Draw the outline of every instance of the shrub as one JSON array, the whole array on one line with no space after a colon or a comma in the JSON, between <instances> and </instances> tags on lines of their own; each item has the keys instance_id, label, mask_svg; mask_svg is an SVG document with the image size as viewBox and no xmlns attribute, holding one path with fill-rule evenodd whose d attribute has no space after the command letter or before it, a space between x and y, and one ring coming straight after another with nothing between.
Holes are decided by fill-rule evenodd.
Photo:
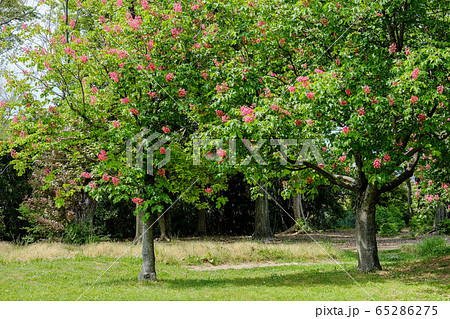
<instances>
[{"instance_id":1,"label":"shrub","mask_svg":"<svg viewBox=\"0 0 450 319\"><path fill-rule=\"evenodd\" d=\"M391 205L388 207L378 206L377 204L376 209L376 223L378 232L382 236L392 236L399 233L401 229L405 227L406 225L401 212L396 206Z\"/></svg>"},{"instance_id":2,"label":"shrub","mask_svg":"<svg viewBox=\"0 0 450 319\"><path fill-rule=\"evenodd\" d=\"M440 221L439 226L439 230L441 234L443 234L450 235L450 219L447 219Z\"/></svg>"},{"instance_id":3,"label":"shrub","mask_svg":"<svg viewBox=\"0 0 450 319\"><path fill-rule=\"evenodd\" d=\"M450 254L450 245L448 245L445 239L441 237L429 237L425 239L421 242L422 243L417 244L416 251L419 256L427 257L432 256L441 256L445 255Z\"/></svg>"}]
</instances>

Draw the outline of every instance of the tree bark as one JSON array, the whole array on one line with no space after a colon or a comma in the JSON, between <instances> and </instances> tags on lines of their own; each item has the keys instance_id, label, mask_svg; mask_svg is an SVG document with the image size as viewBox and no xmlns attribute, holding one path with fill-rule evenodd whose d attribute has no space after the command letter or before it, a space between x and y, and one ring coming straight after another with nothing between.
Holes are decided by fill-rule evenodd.
<instances>
[{"instance_id":1,"label":"tree bark","mask_svg":"<svg viewBox=\"0 0 450 319\"><path fill-rule=\"evenodd\" d=\"M158 240L161 241L171 242L170 241L169 228L167 215L162 213L163 212L158 212L158 222L160 230L160 236Z\"/></svg>"},{"instance_id":2,"label":"tree bark","mask_svg":"<svg viewBox=\"0 0 450 319\"><path fill-rule=\"evenodd\" d=\"M267 193L260 189L261 196L256 199L255 208L255 229L252 237L255 239L267 240L271 239L273 235L270 226L269 214L268 205L268 198Z\"/></svg>"},{"instance_id":3,"label":"tree bark","mask_svg":"<svg viewBox=\"0 0 450 319\"><path fill-rule=\"evenodd\" d=\"M196 235L199 236L205 236L207 235L206 222L206 209L201 209L198 211L197 218L197 224Z\"/></svg>"},{"instance_id":4,"label":"tree bark","mask_svg":"<svg viewBox=\"0 0 450 319\"><path fill-rule=\"evenodd\" d=\"M138 277L138 280L146 280L157 281L155 263L154 245L153 230L154 229L153 224L155 220L154 214L150 214L150 217L144 222L143 233L142 238L143 236L142 249L142 260L143 258L142 268L141 272Z\"/></svg>"},{"instance_id":5,"label":"tree bark","mask_svg":"<svg viewBox=\"0 0 450 319\"><path fill-rule=\"evenodd\" d=\"M370 272L382 269L379 260L377 247L375 218L376 204L378 193L376 186L367 183L367 186L356 191L356 199L354 207L354 212L356 216L356 240L358 259L358 265L357 270L359 271Z\"/></svg>"},{"instance_id":6,"label":"tree bark","mask_svg":"<svg viewBox=\"0 0 450 319\"><path fill-rule=\"evenodd\" d=\"M408 226L410 221L413 216L412 201L412 190L411 181L409 177L406 181L407 189L408 210Z\"/></svg>"},{"instance_id":7,"label":"tree bark","mask_svg":"<svg viewBox=\"0 0 450 319\"><path fill-rule=\"evenodd\" d=\"M94 214L97 208L97 201L92 198L88 193L82 191L79 196L78 200L74 208L75 222L77 224L84 227L88 227L89 232L92 233L94 232L93 222L94 220Z\"/></svg>"},{"instance_id":8,"label":"tree bark","mask_svg":"<svg viewBox=\"0 0 450 319\"><path fill-rule=\"evenodd\" d=\"M143 224L142 219L144 214L143 210L136 215L136 230L135 237L134 241L137 243L138 242L142 242L142 237L141 237L143 230Z\"/></svg>"}]
</instances>

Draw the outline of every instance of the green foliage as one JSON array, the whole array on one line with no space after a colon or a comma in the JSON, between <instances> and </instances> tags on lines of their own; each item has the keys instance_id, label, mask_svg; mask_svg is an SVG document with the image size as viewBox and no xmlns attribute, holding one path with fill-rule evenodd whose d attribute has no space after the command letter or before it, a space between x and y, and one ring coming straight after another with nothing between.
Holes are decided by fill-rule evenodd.
<instances>
[{"instance_id":1,"label":"green foliage","mask_svg":"<svg viewBox=\"0 0 450 319\"><path fill-rule=\"evenodd\" d=\"M402 228L404 228L406 225L403 219L403 216L399 209L395 206L391 205L389 207L385 207L377 205L376 208L376 223L378 231L381 236L392 236L398 234Z\"/></svg>"},{"instance_id":2,"label":"green foliage","mask_svg":"<svg viewBox=\"0 0 450 319\"><path fill-rule=\"evenodd\" d=\"M69 244L78 244L76 245L105 241L110 240L109 236L100 236L96 235L94 230L91 225L87 223L79 224L73 223L66 226L63 234L62 235L62 242Z\"/></svg>"},{"instance_id":3,"label":"green foliage","mask_svg":"<svg viewBox=\"0 0 450 319\"><path fill-rule=\"evenodd\" d=\"M447 242L443 237L428 237L416 246L416 251L419 256L426 257L433 257L442 256L450 254L450 246Z\"/></svg>"},{"instance_id":4,"label":"green foliage","mask_svg":"<svg viewBox=\"0 0 450 319\"><path fill-rule=\"evenodd\" d=\"M439 226L438 224L440 233L448 235L450 235L450 219L447 219L440 221Z\"/></svg>"}]
</instances>

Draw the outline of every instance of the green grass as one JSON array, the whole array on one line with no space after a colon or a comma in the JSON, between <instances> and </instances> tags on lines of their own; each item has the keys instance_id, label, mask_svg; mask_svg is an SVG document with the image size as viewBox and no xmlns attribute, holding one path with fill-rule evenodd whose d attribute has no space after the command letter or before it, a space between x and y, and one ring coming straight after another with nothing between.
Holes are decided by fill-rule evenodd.
<instances>
[{"instance_id":1,"label":"green grass","mask_svg":"<svg viewBox=\"0 0 450 319\"><path fill-rule=\"evenodd\" d=\"M449 269L449 256L422 258L412 253L399 250L379 252L384 270L376 273L367 274L356 272L355 253L345 252L340 257L343 267L361 286L360 288L344 271L334 264L296 265L234 270L194 271L180 265L157 264L159 282L137 282L137 276L140 270L141 259L136 257L124 257L99 279L98 278L113 262L116 258L75 256L74 258L52 259L36 259L26 262L10 261L6 263L0 263L0 300L75 300L85 291L81 300L366 300L370 299L365 290L376 300L450 300Z\"/></svg>"}]
</instances>

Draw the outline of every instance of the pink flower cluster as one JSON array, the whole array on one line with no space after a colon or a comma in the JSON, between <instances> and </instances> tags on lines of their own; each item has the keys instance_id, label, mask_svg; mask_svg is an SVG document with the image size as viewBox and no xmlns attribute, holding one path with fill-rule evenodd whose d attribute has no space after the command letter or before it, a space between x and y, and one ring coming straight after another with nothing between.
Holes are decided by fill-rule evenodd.
<instances>
[{"instance_id":1,"label":"pink flower cluster","mask_svg":"<svg viewBox=\"0 0 450 319\"><path fill-rule=\"evenodd\" d=\"M383 161L388 162L386 161L391 161L391 159L389 155L390 154L386 154L385 156L384 154Z\"/></svg>"},{"instance_id":2,"label":"pink flower cluster","mask_svg":"<svg viewBox=\"0 0 450 319\"><path fill-rule=\"evenodd\" d=\"M185 90L186 89L181 88L180 87L178 91L179 97L183 97L187 94Z\"/></svg>"},{"instance_id":3,"label":"pink flower cluster","mask_svg":"<svg viewBox=\"0 0 450 319\"><path fill-rule=\"evenodd\" d=\"M412 73L411 76L414 80L416 80L419 74L419 72L420 72L418 68L415 68Z\"/></svg>"},{"instance_id":4,"label":"pink flower cluster","mask_svg":"<svg viewBox=\"0 0 450 319\"><path fill-rule=\"evenodd\" d=\"M106 156L106 152L105 150L101 150L99 154L98 153L98 157L99 161L105 161L109 158Z\"/></svg>"},{"instance_id":5,"label":"pink flower cluster","mask_svg":"<svg viewBox=\"0 0 450 319\"><path fill-rule=\"evenodd\" d=\"M137 116L139 113L136 109L132 108L129 110L132 114L133 114Z\"/></svg>"},{"instance_id":6,"label":"pink flower cluster","mask_svg":"<svg viewBox=\"0 0 450 319\"><path fill-rule=\"evenodd\" d=\"M222 82L222 84L221 85L217 84L216 86L216 90L218 94L224 92L224 91L228 91L229 87L227 86L227 82Z\"/></svg>"},{"instance_id":7,"label":"pink flower cluster","mask_svg":"<svg viewBox=\"0 0 450 319\"><path fill-rule=\"evenodd\" d=\"M389 52L391 53L395 53L396 51L396 43L392 43L389 48Z\"/></svg>"},{"instance_id":8,"label":"pink flower cluster","mask_svg":"<svg viewBox=\"0 0 450 319\"><path fill-rule=\"evenodd\" d=\"M91 178L91 175L87 172L83 172L81 175L82 177L87 178Z\"/></svg>"},{"instance_id":9,"label":"pink flower cluster","mask_svg":"<svg viewBox=\"0 0 450 319\"><path fill-rule=\"evenodd\" d=\"M373 167L375 168L379 168L381 165L381 159L377 158L374 160Z\"/></svg>"},{"instance_id":10,"label":"pink flower cluster","mask_svg":"<svg viewBox=\"0 0 450 319\"><path fill-rule=\"evenodd\" d=\"M342 129L344 134L346 134L351 130L347 127L343 127L343 129Z\"/></svg>"},{"instance_id":11,"label":"pink flower cluster","mask_svg":"<svg viewBox=\"0 0 450 319\"><path fill-rule=\"evenodd\" d=\"M173 73L169 73L166 77L166 82L173 81L174 74Z\"/></svg>"},{"instance_id":12,"label":"pink flower cluster","mask_svg":"<svg viewBox=\"0 0 450 319\"><path fill-rule=\"evenodd\" d=\"M302 83L303 87L306 88L309 86L308 80L309 82L309 77L303 76L301 76L296 79L296 80L301 83Z\"/></svg>"},{"instance_id":13,"label":"pink flower cluster","mask_svg":"<svg viewBox=\"0 0 450 319\"><path fill-rule=\"evenodd\" d=\"M120 182L118 178L116 177L112 177L111 179L114 186L117 186L119 183Z\"/></svg>"},{"instance_id":14,"label":"pink flower cluster","mask_svg":"<svg viewBox=\"0 0 450 319\"><path fill-rule=\"evenodd\" d=\"M212 191L212 189L210 188L206 188L205 191L206 193L210 194Z\"/></svg>"},{"instance_id":15,"label":"pink flower cluster","mask_svg":"<svg viewBox=\"0 0 450 319\"><path fill-rule=\"evenodd\" d=\"M365 94L369 94L370 93L370 89L369 86L365 85L364 88L364 90Z\"/></svg>"},{"instance_id":16,"label":"pink flower cluster","mask_svg":"<svg viewBox=\"0 0 450 319\"><path fill-rule=\"evenodd\" d=\"M365 114L365 112L364 108L360 107L362 108L358 109L358 115L361 116Z\"/></svg>"},{"instance_id":17,"label":"pink flower cluster","mask_svg":"<svg viewBox=\"0 0 450 319\"><path fill-rule=\"evenodd\" d=\"M140 16L135 16L134 20L130 12L127 12L126 17L129 25L132 30L134 31L139 29L142 23L142 20Z\"/></svg>"},{"instance_id":18,"label":"pink flower cluster","mask_svg":"<svg viewBox=\"0 0 450 319\"><path fill-rule=\"evenodd\" d=\"M138 205L142 205L143 201L143 199L135 197L132 199L132 202Z\"/></svg>"},{"instance_id":19,"label":"pink flower cluster","mask_svg":"<svg viewBox=\"0 0 450 319\"><path fill-rule=\"evenodd\" d=\"M307 94L307 98L311 99L312 101L315 95L313 92L308 92Z\"/></svg>"},{"instance_id":20,"label":"pink flower cluster","mask_svg":"<svg viewBox=\"0 0 450 319\"><path fill-rule=\"evenodd\" d=\"M437 88L437 92L441 94L442 94L444 89L443 85L439 85Z\"/></svg>"},{"instance_id":21,"label":"pink flower cluster","mask_svg":"<svg viewBox=\"0 0 450 319\"><path fill-rule=\"evenodd\" d=\"M74 58L76 58L76 55L74 50L68 47L67 46L64 50L64 52L73 57Z\"/></svg>"},{"instance_id":22,"label":"pink flower cluster","mask_svg":"<svg viewBox=\"0 0 450 319\"><path fill-rule=\"evenodd\" d=\"M115 72L109 72L108 74L112 80L113 79L116 84L119 80L120 74Z\"/></svg>"},{"instance_id":23,"label":"pink flower cluster","mask_svg":"<svg viewBox=\"0 0 450 319\"><path fill-rule=\"evenodd\" d=\"M226 155L226 151L222 149L218 149L217 152L217 154L220 156L218 157L224 158Z\"/></svg>"},{"instance_id":24,"label":"pink flower cluster","mask_svg":"<svg viewBox=\"0 0 450 319\"><path fill-rule=\"evenodd\" d=\"M180 2L176 2L178 3L175 3L173 7L173 11L176 13L177 12L183 12L182 9L181 3Z\"/></svg>"},{"instance_id":25,"label":"pink flower cluster","mask_svg":"<svg viewBox=\"0 0 450 319\"><path fill-rule=\"evenodd\" d=\"M413 95L411 97L410 103L413 104L417 103L418 99L418 97Z\"/></svg>"}]
</instances>

